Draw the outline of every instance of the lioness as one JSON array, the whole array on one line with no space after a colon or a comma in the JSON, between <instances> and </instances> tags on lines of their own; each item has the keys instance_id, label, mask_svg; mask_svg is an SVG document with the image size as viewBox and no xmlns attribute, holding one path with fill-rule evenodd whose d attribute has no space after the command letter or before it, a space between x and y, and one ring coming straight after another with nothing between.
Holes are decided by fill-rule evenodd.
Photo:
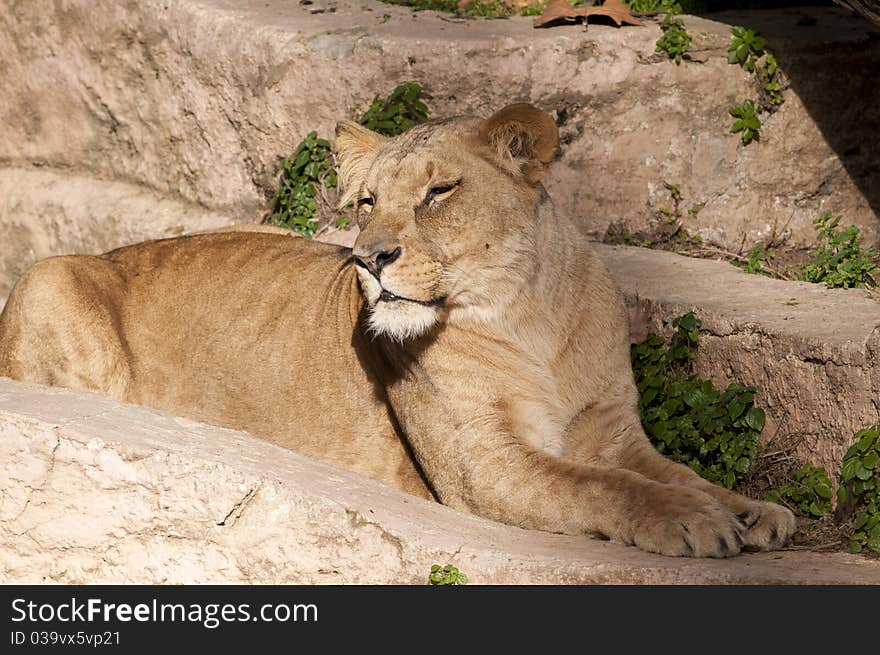
<instances>
[{"instance_id":1,"label":"lioness","mask_svg":"<svg viewBox=\"0 0 880 655\"><path fill-rule=\"evenodd\" d=\"M460 118L429 122L391 140L350 122L339 125L336 145L346 200L356 200L361 230L353 251L270 234L235 232L152 241L97 256L56 257L37 263L19 280L0 319L0 374L23 380L102 391L118 399L249 432L286 447L428 497L428 487L443 504L515 525L560 533L597 535L672 556L729 557L744 548L769 549L781 546L794 531L794 516L782 506L751 500L704 481L689 468L661 457L645 437L636 409L637 394L630 365L626 314L621 295L573 221L556 213L539 180L559 145L554 119L533 107L518 103L486 119Z\"/></svg>"}]
</instances>

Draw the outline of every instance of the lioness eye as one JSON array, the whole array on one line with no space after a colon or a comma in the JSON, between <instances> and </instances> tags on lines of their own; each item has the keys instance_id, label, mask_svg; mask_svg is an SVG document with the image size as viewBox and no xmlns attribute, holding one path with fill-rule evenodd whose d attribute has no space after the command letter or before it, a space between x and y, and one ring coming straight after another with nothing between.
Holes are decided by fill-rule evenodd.
<instances>
[{"instance_id":1,"label":"lioness eye","mask_svg":"<svg viewBox=\"0 0 880 655\"><path fill-rule=\"evenodd\" d=\"M445 196L457 188L460 183L460 180L454 182L442 184L431 188L426 195L424 202L427 205L434 201L438 201L443 199L443 196Z\"/></svg>"},{"instance_id":2,"label":"lioness eye","mask_svg":"<svg viewBox=\"0 0 880 655\"><path fill-rule=\"evenodd\" d=\"M369 208L373 206L374 202L371 197L363 197L357 201L357 205L359 209L364 208Z\"/></svg>"}]
</instances>

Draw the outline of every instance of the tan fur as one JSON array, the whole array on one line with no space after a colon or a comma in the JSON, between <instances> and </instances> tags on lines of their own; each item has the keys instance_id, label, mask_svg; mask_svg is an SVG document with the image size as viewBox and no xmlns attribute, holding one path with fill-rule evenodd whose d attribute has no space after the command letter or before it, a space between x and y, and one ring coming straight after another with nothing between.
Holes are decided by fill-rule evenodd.
<instances>
[{"instance_id":1,"label":"tan fur","mask_svg":"<svg viewBox=\"0 0 880 655\"><path fill-rule=\"evenodd\" d=\"M0 374L22 379L91 389L201 420L246 430L279 444L377 478L414 493L426 493L407 447L442 503L511 524L569 534L597 534L667 555L729 556L745 547L768 549L782 546L795 528L790 511L723 490L659 455L644 436L636 410L636 391L629 362L626 313L620 294L572 220L556 214L538 179L559 141L551 117L527 105L516 105L486 120L463 118L427 123L389 140L349 123L338 128L337 150L347 198L359 201L360 234L353 252L272 234L226 233L151 242L94 257L59 257L37 264L19 281L0 319Z\"/></svg>"}]
</instances>

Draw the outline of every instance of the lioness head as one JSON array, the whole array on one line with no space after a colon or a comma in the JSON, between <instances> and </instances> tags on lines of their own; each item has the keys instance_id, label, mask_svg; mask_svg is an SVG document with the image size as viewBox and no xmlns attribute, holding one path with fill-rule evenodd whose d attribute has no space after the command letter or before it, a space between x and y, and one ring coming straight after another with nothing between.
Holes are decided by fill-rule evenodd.
<instances>
[{"instance_id":1,"label":"lioness head","mask_svg":"<svg viewBox=\"0 0 880 655\"><path fill-rule=\"evenodd\" d=\"M479 316L498 310L515 297L540 264L536 251L538 208L543 193L539 182L558 145L557 127L551 116L529 105L516 103L486 119L456 118L424 123L395 138L387 138L349 121L337 126L336 150L344 193L341 204L356 201L360 232L353 251L361 288L370 310L369 327L376 332L401 341L422 335L442 320L461 314Z\"/></svg>"}]
</instances>

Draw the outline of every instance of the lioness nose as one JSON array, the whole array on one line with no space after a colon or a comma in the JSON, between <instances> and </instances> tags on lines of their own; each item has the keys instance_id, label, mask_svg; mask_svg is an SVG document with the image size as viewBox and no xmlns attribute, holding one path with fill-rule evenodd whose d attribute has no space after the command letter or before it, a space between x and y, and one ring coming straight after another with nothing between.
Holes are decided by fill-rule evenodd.
<instances>
[{"instance_id":1,"label":"lioness nose","mask_svg":"<svg viewBox=\"0 0 880 655\"><path fill-rule=\"evenodd\" d=\"M397 246L392 249L386 249L379 245L378 247L366 249L371 253L367 255L355 254L356 263L368 269L375 277L379 277L383 268L397 260L400 256L402 252L402 247Z\"/></svg>"}]
</instances>

